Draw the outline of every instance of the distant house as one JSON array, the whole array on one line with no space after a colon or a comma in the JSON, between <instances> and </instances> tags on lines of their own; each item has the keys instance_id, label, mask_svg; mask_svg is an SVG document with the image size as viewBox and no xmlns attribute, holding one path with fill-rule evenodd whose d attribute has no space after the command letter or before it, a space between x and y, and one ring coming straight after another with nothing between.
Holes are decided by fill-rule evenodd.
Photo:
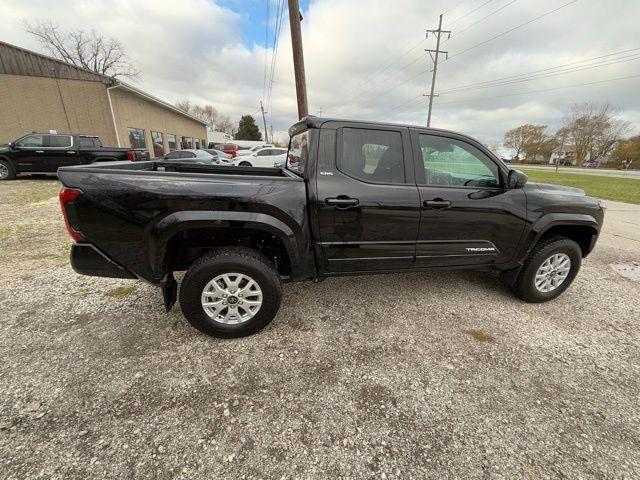
<instances>
[{"instance_id":1,"label":"distant house","mask_svg":"<svg viewBox=\"0 0 640 480\"><path fill-rule=\"evenodd\" d=\"M575 147L571 145L562 145L554 150L551 155L549 159L548 163L555 165L558 161L562 165L576 165L576 156Z\"/></svg>"}]
</instances>

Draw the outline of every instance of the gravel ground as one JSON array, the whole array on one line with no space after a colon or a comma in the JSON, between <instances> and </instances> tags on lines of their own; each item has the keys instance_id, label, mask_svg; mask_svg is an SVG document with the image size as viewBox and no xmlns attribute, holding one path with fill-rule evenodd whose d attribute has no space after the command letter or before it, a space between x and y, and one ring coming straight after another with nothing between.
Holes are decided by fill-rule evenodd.
<instances>
[{"instance_id":1,"label":"gravel ground","mask_svg":"<svg viewBox=\"0 0 640 480\"><path fill-rule=\"evenodd\" d=\"M266 330L252 337L228 341L206 337L189 326L176 307L165 315L159 290L141 282L76 276L67 264L68 243L55 195L58 185L54 180L20 180L0 184L0 312L0 470L4 478L477 478L639 478L640 472L639 353L640 283L617 274L612 265L638 264L640 242L605 234L572 287L558 300L542 305L524 304L513 297L490 275L478 273L425 273L331 279L319 284L286 284L282 310Z\"/></svg>"}]
</instances>

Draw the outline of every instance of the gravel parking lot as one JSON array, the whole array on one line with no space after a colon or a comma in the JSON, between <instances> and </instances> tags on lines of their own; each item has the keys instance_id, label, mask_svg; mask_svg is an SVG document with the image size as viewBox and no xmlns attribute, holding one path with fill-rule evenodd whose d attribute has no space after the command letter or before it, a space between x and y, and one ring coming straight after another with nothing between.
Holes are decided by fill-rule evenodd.
<instances>
[{"instance_id":1,"label":"gravel parking lot","mask_svg":"<svg viewBox=\"0 0 640 480\"><path fill-rule=\"evenodd\" d=\"M331 279L319 284L286 284L283 306L273 323L259 335L237 340L218 340L201 335L184 320L177 306L165 315L159 290L141 282L76 276L68 265L68 240L57 201L58 182L50 179L23 179L0 184L0 267L0 469L3 478L397 478L638 478L640 474L640 283L620 275L615 265L637 266L640 261L640 206L612 204L605 222L605 232L571 289L555 301L540 305L522 304L491 276L483 273L424 273Z\"/></svg>"}]
</instances>

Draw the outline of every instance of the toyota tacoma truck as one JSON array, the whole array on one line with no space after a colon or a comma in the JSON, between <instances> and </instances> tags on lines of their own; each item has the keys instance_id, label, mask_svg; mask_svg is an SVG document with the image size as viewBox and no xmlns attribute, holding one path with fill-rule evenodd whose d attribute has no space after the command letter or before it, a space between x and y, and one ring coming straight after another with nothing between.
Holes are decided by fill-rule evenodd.
<instances>
[{"instance_id":1,"label":"toyota tacoma truck","mask_svg":"<svg viewBox=\"0 0 640 480\"><path fill-rule=\"evenodd\" d=\"M175 304L179 290L173 272L186 271L179 289L180 308L189 322L204 333L219 337L236 337L251 334L265 327L275 316L281 303L281 282L318 281L330 276L376 274L443 269L470 269L499 272L501 278L524 302L548 302L566 290L579 272L582 259L592 252L603 222L604 209L600 201L575 188L529 183L525 174L510 169L482 144L460 133L422 127L307 117L291 127L286 168L254 168L174 164L152 161L101 164L61 168L58 175L64 187L59 195L68 231L73 239L70 264L80 274L145 280L161 287L167 311Z\"/></svg>"},{"instance_id":2,"label":"toyota tacoma truck","mask_svg":"<svg viewBox=\"0 0 640 480\"><path fill-rule=\"evenodd\" d=\"M99 138L95 136L67 134L38 133L34 132L26 135L5 145L0 145L0 180L10 180L21 174L56 173L59 167L90 164L96 162L124 160L137 161L148 159L149 155L147 151L143 149L108 147L103 147Z\"/></svg>"}]
</instances>

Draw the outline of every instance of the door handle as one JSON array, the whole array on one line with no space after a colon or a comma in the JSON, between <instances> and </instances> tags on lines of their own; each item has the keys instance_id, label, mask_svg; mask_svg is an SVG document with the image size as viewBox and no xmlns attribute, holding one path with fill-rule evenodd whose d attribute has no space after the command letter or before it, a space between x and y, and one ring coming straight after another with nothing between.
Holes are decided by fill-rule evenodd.
<instances>
[{"instance_id":1,"label":"door handle","mask_svg":"<svg viewBox=\"0 0 640 480\"><path fill-rule=\"evenodd\" d=\"M351 198L347 196L340 195L340 196L333 198L326 198L324 202L326 206L334 206L338 209L347 209L351 207L357 206L359 203L359 199Z\"/></svg>"},{"instance_id":2,"label":"door handle","mask_svg":"<svg viewBox=\"0 0 640 480\"><path fill-rule=\"evenodd\" d=\"M44 151L42 150L36 150L35 153L44 153Z\"/></svg>"},{"instance_id":3,"label":"door handle","mask_svg":"<svg viewBox=\"0 0 640 480\"><path fill-rule=\"evenodd\" d=\"M424 205L425 207L429 207L433 209L440 209L438 210L448 209L451 205L451 201L444 200L440 198L435 198L437 199L424 201Z\"/></svg>"}]
</instances>

